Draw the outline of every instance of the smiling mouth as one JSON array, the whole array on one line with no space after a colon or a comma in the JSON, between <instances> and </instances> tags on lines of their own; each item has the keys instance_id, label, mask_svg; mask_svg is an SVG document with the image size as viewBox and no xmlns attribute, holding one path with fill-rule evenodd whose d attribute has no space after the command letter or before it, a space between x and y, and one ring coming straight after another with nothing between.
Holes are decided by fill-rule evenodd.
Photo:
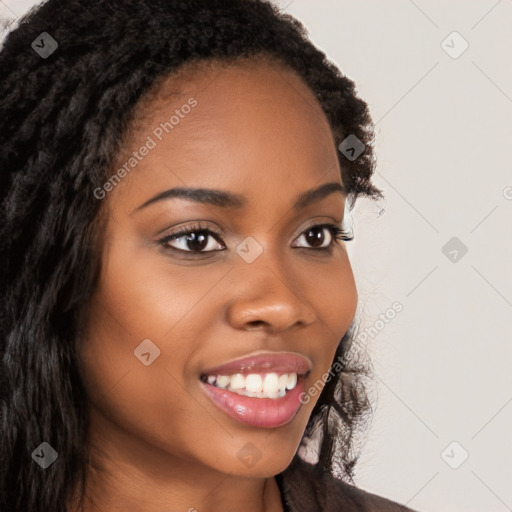
<instances>
[{"instance_id":1,"label":"smiling mouth","mask_svg":"<svg viewBox=\"0 0 512 512\"><path fill-rule=\"evenodd\" d=\"M237 373L230 375L210 375L202 374L200 378L203 382L207 383L217 388L228 390L239 395L254 398L259 398L276 399L284 397L287 393L295 388L299 378L304 377L296 372L282 373L272 372L266 373L251 373L247 374Z\"/></svg>"},{"instance_id":2,"label":"smiling mouth","mask_svg":"<svg viewBox=\"0 0 512 512\"><path fill-rule=\"evenodd\" d=\"M245 425L258 428L274 428L281 427L291 422L298 412L302 404L302 396L305 392L305 375L296 373L280 374L273 372L271 373L259 373L224 375L201 375L200 379L203 388L207 395L217 407L230 417Z\"/></svg>"}]
</instances>

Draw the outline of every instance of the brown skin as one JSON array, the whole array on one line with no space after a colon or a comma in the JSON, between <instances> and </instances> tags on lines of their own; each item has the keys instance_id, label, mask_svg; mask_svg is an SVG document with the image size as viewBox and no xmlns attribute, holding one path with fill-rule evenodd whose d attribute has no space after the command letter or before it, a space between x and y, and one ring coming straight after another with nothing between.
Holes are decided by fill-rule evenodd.
<instances>
[{"instance_id":1,"label":"brown skin","mask_svg":"<svg viewBox=\"0 0 512 512\"><path fill-rule=\"evenodd\" d=\"M335 145L327 120L311 91L296 74L275 65L256 61L238 66L198 69L178 88L176 79L168 80L143 113L116 162L120 166L172 112L193 96L199 103L102 201L108 220L101 253L102 269L99 283L87 312L87 332L82 345L83 375L91 402L90 446L94 464L89 473L85 512L115 511L215 511L282 512L280 493L273 475L285 470L294 456L318 396L313 396L287 425L273 429L249 427L226 415L205 394L199 379L202 370L260 351L296 352L312 360L312 372L306 380L306 390L329 371L337 346L356 314L357 290L344 242L332 239L332 254L317 247L331 242L329 229L319 228L324 243L306 237L313 224L343 220L345 196L336 192L296 213L290 208L299 194L328 182L342 183ZM176 186L213 188L244 195L249 203L243 209L226 208L179 199L168 199L133 211L156 194ZM196 221L223 234L218 241L211 234L199 249L184 237L169 244L188 253L163 248L156 240ZM144 366L132 352L147 337L158 346L162 354L149 366ZM234 251L250 235L263 247L263 253L250 265ZM262 453L260 461L248 468L236 455L249 441Z\"/></svg>"}]
</instances>

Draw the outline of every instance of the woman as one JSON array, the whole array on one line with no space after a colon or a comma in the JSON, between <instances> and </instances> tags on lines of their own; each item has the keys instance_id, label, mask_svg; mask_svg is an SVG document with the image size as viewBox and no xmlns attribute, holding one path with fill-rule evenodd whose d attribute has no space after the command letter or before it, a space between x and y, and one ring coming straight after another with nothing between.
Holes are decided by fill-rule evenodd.
<instances>
[{"instance_id":1,"label":"woman","mask_svg":"<svg viewBox=\"0 0 512 512\"><path fill-rule=\"evenodd\" d=\"M66 511L269 511L409 510L401 505L353 487L354 438L371 411L364 389L365 367L356 361L353 345L357 292L344 241L353 238L342 227L346 205L352 208L358 196L383 197L371 181L374 166L372 122L366 104L356 96L355 86L308 41L303 26L263 0L119 0L91 3L51 0L26 16L8 37L0 54L1 86L2 296L1 335L2 411L0 509L5 512ZM318 443L318 463L307 462L305 447Z\"/></svg>"}]
</instances>

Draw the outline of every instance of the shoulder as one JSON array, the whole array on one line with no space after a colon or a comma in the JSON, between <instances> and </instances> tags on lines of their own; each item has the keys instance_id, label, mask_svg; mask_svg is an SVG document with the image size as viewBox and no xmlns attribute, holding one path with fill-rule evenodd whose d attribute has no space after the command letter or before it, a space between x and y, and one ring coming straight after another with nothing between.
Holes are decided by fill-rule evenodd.
<instances>
[{"instance_id":1,"label":"shoulder","mask_svg":"<svg viewBox=\"0 0 512 512\"><path fill-rule=\"evenodd\" d=\"M346 507L350 504L353 508L353 510L369 512L415 512L404 505L386 498L379 496L343 482L332 477L325 480L326 493L336 497L335 499L341 502Z\"/></svg>"},{"instance_id":2,"label":"shoulder","mask_svg":"<svg viewBox=\"0 0 512 512\"><path fill-rule=\"evenodd\" d=\"M406 506L383 497L370 493L335 478L331 475L323 472L317 467L307 463L296 456L289 467L280 476L285 501L291 512L299 511L306 512L339 512L343 511L366 512L416 512Z\"/></svg>"}]
</instances>

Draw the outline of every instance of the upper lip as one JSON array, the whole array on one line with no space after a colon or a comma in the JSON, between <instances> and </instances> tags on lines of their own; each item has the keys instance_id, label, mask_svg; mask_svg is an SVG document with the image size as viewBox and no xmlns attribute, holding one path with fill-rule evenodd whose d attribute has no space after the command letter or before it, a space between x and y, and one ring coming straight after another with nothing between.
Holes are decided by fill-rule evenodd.
<instances>
[{"instance_id":1,"label":"upper lip","mask_svg":"<svg viewBox=\"0 0 512 512\"><path fill-rule=\"evenodd\" d=\"M247 374L261 372L269 373L273 372L278 373L296 373L299 375L307 374L311 369L312 365L310 359L296 353L284 352L279 353L275 352L268 352L248 356L222 365L203 370L200 375L222 375Z\"/></svg>"}]
</instances>

